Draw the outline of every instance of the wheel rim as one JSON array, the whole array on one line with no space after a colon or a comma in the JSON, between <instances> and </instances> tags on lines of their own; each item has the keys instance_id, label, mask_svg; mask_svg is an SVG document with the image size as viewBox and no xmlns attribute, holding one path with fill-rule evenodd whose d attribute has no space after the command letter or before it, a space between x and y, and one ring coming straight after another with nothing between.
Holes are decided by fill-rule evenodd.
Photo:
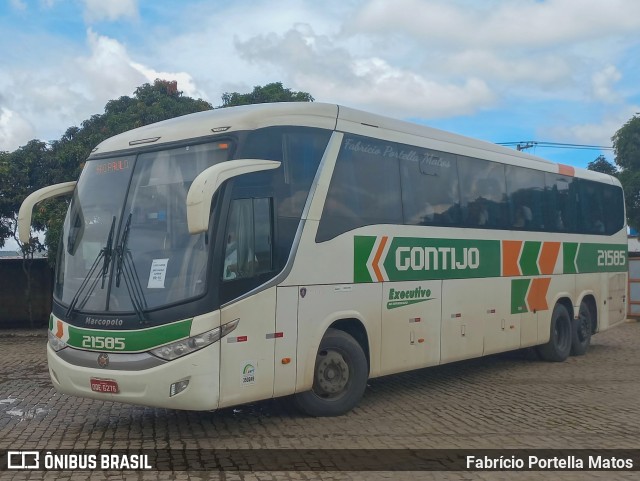
<instances>
[{"instance_id":1,"label":"wheel rim","mask_svg":"<svg viewBox=\"0 0 640 481\"><path fill-rule=\"evenodd\" d=\"M319 352L316 361L316 366L313 390L317 396L327 399L336 399L342 396L347 390L349 382L349 375L350 371L348 362L343 354L335 350L328 349Z\"/></svg>"},{"instance_id":2,"label":"wheel rim","mask_svg":"<svg viewBox=\"0 0 640 481\"><path fill-rule=\"evenodd\" d=\"M577 330L577 336L581 343L587 340L589 336L590 322L590 317L588 311L586 311L586 308L581 307L579 312L579 316Z\"/></svg>"}]
</instances>

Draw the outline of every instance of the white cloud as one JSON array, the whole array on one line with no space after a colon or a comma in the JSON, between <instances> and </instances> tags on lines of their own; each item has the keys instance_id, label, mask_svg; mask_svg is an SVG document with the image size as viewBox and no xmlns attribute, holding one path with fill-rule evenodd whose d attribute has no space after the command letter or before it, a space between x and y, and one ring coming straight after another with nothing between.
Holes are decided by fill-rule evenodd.
<instances>
[{"instance_id":1,"label":"white cloud","mask_svg":"<svg viewBox=\"0 0 640 481\"><path fill-rule=\"evenodd\" d=\"M25 11L27 9L27 5L24 0L10 0L10 3L13 8L17 10Z\"/></svg>"},{"instance_id":2,"label":"white cloud","mask_svg":"<svg viewBox=\"0 0 640 481\"><path fill-rule=\"evenodd\" d=\"M178 90L182 91L184 95L195 98L201 98L206 100L206 94L197 87L193 78L191 75L185 72L170 72L158 71L139 63L131 61L131 66L143 75L148 83L153 83L154 79L171 80L177 80Z\"/></svg>"},{"instance_id":3,"label":"white cloud","mask_svg":"<svg viewBox=\"0 0 640 481\"><path fill-rule=\"evenodd\" d=\"M122 18L134 19L138 17L138 11L137 0L83 0L84 6L84 17L87 22L93 22L103 20L113 21Z\"/></svg>"},{"instance_id":4,"label":"white cloud","mask_svg":"<svg viewBox=\"0 0 640 481\"><path fill-rule=\"evenodd\" d=\"M622 75L616 67L612 65L609 65L600 71L593 74L591 81L592 83L592 93L595 99L605 102L618 102L622 97L613 89L613 85L617 83L622 77Z\"/></svg>"},{"instance_id":5,"label":"white cloud","mask_svg":"<svg viewBox=\"0 0 640 481\"><path fill-rule=\"evenodd\" d=\"M88 96L100 98L108 98L112 95L130 90L132 85L136 86L148 80L139 70L134 67L124 45L109 37L100 35L89 29L87 33L87 39L90 50L90 56L77 58L76 63L82 74L80 78L84 87L90 87L86 91Z\"/></svg>"},{"instance_id":6,"label":"white cloud","mask_svg":"<svg viewBox=\"0 0 640 481\"><path fill-rule=\"evenodd\" d=\"M598 122L589 122L580 124L556 126L551 128L543 129L542 134L544 138L559 139L563 142L572 142L590 145L612 146L611 137L636 113L640 111L640 105L628 105L620 109L606 115Z\"/></svg>"},{"instance_id":7,"label":"white cloud","mask_svg":"<svg viewBox=\"0 0 640 481\"><path fill-rule=\"evenodd\" d=\"M388 34L404 33L413 36L451 45L497 47L543 47L570 42L591 40L594 36L630 34L635 35L640 25L640 2L633 0L609 0L605 2L598 0L548 0L543 2L535 0L476 2L441 0L397 0L390 2L383 0L372 0L366 2L346 31Z\"/></svg>"},{"instance_id":8,"label":"white cloud","mask_svg":"<svg viewBox=\"0 0 640 481\"><path fill-rule=\"evenodd\" d=\"M116 40L88 29L86 35L87 54L69 58L66 50L63 56L46 59L36 71L28 68L0 71L0 89L3 93L0 114L0 150L14 150L34 137L46 140L56 139L70 126L77 125L94 114L102 112L107 101L126 95L132 95L135 89L143 83L151 83L157 78L178 81L178 88L190 96L199 97L204 96L189 73L177 71L158 70L132 58L126 47Z\"/></svg>"},{"instance_id":9,"label":"white cloud","mask_svg":"<svg viewBox=\"0 0 640 481\"><path fill-rule=\"evenodd\" d=\"M4 107L0 107L0 151L12 151L20 145L23 145L34 137L34 129L30 122L16 112Z\"/></svg>"},{"instance_id":10,"label":"white cloud","mask_svg":"<svg viewBox=\"0 0 640 481\"><path fill-rule=\"evenodd\" d=\"M173 80L178 81L178 88L188 96L203 97L204 95L196 86L192 77L187 72L177 72L159 71L133 60L127 51L126 47L116 40L109 37L100 35L89 29L87 33L88 42L91 50L91 55L87 58L80 58L77 62L79 66L86 74L86 80L96 91L104 93L97 97L109 99L119 92L131 90L144 83L153 83L154 79Z\"/></svg>"},{"instance_id":11,"label":"white cloud","mask_svg":"<svg viewBox=\"0 0 640 481\"><path fill-rule=\"evenodd\" d=\"M471 72L485 79L495 80L515 86L537 86L543 88L556 88L565 86L570 82L574 70L571 59L551 53L547 53L533 57L513 55L487 50L469 49L454 53L443 61L444 68L453 73L460 75L466 75Z\"/></svg>"},{"instance_id":12,"label":"white cloud","mask_svg":"<svg viewBox=\"0 0 640 481\"><path fill-rule=\"evenodd\" d=\"M394 66L384 59L374 56L355 56L344 48L336 46L329 37L315 34L309 25L299 25L282 35L270 34L257 36L245 41L236 41L236 47L240 56L250 62L271 64L282 72L287 72L294 85L306 88L319 100L335 102L399 116L430 118L469 114L494 102L495 97L485 82L478 78L470 77L458 82L451 81L441 82L415 70Z\"/></svg>"}]
</instances>

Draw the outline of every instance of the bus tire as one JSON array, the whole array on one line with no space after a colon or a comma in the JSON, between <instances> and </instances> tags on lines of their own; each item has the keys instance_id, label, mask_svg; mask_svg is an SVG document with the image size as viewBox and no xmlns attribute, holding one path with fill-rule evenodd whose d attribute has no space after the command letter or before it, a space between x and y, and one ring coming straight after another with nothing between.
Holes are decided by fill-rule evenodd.
<instances>
[{"instance_id":1,"label":"bus tire","mask_svg":"<svg viewBox=\"0 0 640 481\"><path fill-rule=\"evenodd\" d=\"M326 332L320 344L315 363L313 387L310 391L299 393L294 396L294 402L299 409L308 415L316 417L337 416L344 414L356 406L362 397L365 390L368 377L368 363L362 347L352 336L343 331L329 328Z\"/></svg>"},{"instance_id":2,"label":"bus tire","mask_svg":"<svg viewBox=\"0 0 640 481\"><path fill-rule=\"evenodd\" d=\"M561 362L567 359L571 351L573 326L571 318L568 311L564 305L557 303L554 308L551 319L550 338L547 343L538 347L538 353L543 360L553 362Z\"/></svg>"},{"instance_id":3,"label":"bus tire","mask_svg":"<svg viewBox=\"0 0 640 481\"><path fill-rule=\"evenodd\" d=\"M592 328L592 317L591 310L588 304L583 301L580 305L579 310L578 318L573 320L572 333L571 355L577 356L586 354L590 344Z\"/></svg>"}]
</instances>

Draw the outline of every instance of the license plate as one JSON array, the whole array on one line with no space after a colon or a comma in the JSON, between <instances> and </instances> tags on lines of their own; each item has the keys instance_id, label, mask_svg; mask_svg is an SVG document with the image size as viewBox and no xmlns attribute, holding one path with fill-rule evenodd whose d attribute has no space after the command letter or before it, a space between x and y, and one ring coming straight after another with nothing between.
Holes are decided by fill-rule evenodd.
<instances>
[{"instance_id":1,"label":"license plate","mask_svg":"<svg viewBox=\"0 0 640 481\"><path fill-rule=\"evenodd\" d=\"M114 380L102 379L91 378L90 381L91 390L95 392L116 394L119 393L118 383Z\"/></svg>"}]
</instances>

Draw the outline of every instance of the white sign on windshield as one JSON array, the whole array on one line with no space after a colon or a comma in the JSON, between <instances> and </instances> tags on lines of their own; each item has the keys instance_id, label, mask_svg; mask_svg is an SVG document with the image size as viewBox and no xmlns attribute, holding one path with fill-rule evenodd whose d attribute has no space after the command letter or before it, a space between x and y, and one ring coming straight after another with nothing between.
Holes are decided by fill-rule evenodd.
<instances>
[{"instance_id":1,"label":"white sign on windshield","mask_svg":"<svg viewBox=\"0 0 640 481\"><path fill-rule=\"evenodd\" d=\"M163 259L154 259L152 262L148 283L148 288L164 288L166 272L169 258Z\"/></svg>"}]
</instances>

